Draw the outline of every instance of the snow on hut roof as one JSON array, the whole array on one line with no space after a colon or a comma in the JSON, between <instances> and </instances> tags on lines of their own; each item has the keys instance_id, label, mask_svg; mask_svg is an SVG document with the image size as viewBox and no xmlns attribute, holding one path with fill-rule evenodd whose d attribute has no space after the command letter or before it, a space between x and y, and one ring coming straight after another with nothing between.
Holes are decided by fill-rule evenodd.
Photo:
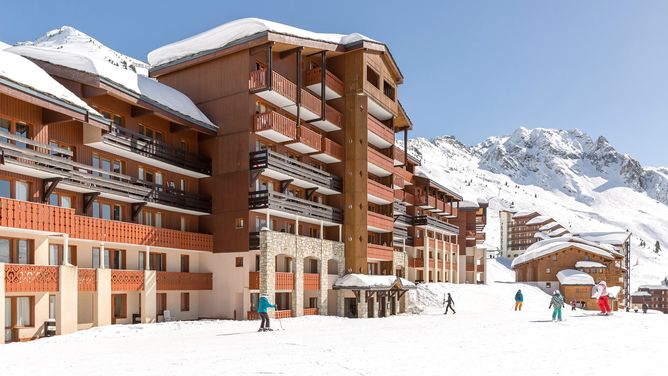
<instances>
[{"instance_id":1,"label":"snow on hut roof","mask_svg":"<svg viewBox=\"0 0 668 376\"><path fill-rule=\"evenodd\" d=\"M527 221L526 225L531 225L540 224L552 219L551 217L542 215L539 215Z\"/></svg>"},{"instance_id":2,"label":"snow on hut roof","mask_svg":"<svg viewBox=\"0 0 668 376\"><path fill-rule=\"evenodd\" d=\"M77 96L62 85L41 68L30 60L17 54L12 53L7 50L0 50L0 77L4 78L12 82L25 88L31 89L37 92L57 100L62 101L86 111L91 114L96 116L102 118L101 114L87 104Z\"/></svg>"},{"instance_id":3,"label":"snow on hut roof","mask_svg":"<svg viewBox=\"0 0 668 376\"><path fill-rule=\"evenodd\" d=\"M474 209L479 208L479 204L476 202L465 200L460 202L459 203L459 208L462 209Z\"/></svg>"},{"instance_id":4,"label":"snow on hut roof","mask_svg":"<svg viewBox=\"0 0 668 376\"><path fill-rule=\"evenodd\" d=\"M599 244L568 236L557 238L553 238L540 241L532 245L522 254L513 260L511 268L541 257L549 255L571 247L575 247L588 252L610 259L614 259L613 254L618 254L613 247L605 244Z\"/></svg>"},{"instance_id":5,"label":"snow on hut roof","mask_svg":"<svg viewBox=\"0 0 668 376\"><path fill-rule=\"evenodd\" d=\"M415 284L403 278L391 275L375 275L353 274L348 274L337 279L332 287L336 289L371 290L388 290L396 286L401 289L411 289L416 288Z\"/></svg>"},{"instance_id":6,"label":"snow on hut roof","mask_svg":"<svg viewBox=\"0 0 668 376\"><path fill-rule=\"evenodd\" d=\"M607 268L607 266L601 263L592 261L579 261L575 263L575 268Z\"/></svg>"},{"instance_id":7,"label":"snow on hut roof","mask_svg":"<svg viewBox=\"0 0 668 376\"><path fill-rule=\"evenodd\" d=\"M550 222L549 222L538 229L541 231L546 231L551 230L561 225L558 222L554 221Z\"/></svg>"},{"instance_id":8,"label":"snow on hut roof","mask_svg":"<svg viewBox=\"0 0 668 376\"><path fill-rule=\"evenodd\" d=\"M638 288L640 289L659 290L668 290L668 286L664 285L642 285Z\"/></svg>"},{"instance_id":9,"label":"snow on hut roof","mask_svg":"<svg viewBox=\"0 0 668 376\"><path fill-rule=\"evenodd\" d=\"M151 65L158 66L170 63L181 59L195 56L234 45L238 42L247 40L254 36L269 32L310 40L346 46L357 42L364 41L375 43L382 43L358 33L346 34L322 33L313 32L284 24L257 18L246 18L231 21L196 35L161 47L148 53L148 60Z\"/></svg>"},{"instance_id":10,"label":"snow on hut roof","mask_svg":"<svg viewBox=\"0 0 668 376\"><path fill-rule=\"evenodd\" d=\"M551 231L547 234L551 237L559 237L569 233L569 232L567 229L563 228L558 228L558 229Z\"/></svg>"},{"instance_id":11,"label":"snow on hut roof","mask_svg":"<svg viewBox=\"0 0 668 376\"><path fill-rule=\"evenodd\" d=\"M619 246L623 245L628 239L632 234L629 232L618 231L616 232L585 232L574 234L576 236L587 240Z\"/></svg>"},{"instance_id":12,"label":"snow on hut roof","mask_svg":"<svg viewBox=\"0 0 668 376\"><path fill-rule=\"evenodd\" d=\"M81 54L43 47L25 46L18 46L7 49L16 54L29 58L92 74L108 81L113 85L119 86L126 91L130 91L141 99L160 107L188 121L212 130L218 129L195 105L186 95L158 81L125 69L116 66L106 61Z\"/></svg>"},{"instance_id":13,"label":"snow on hut roof","mask_svg":"<svg viewBox=\"0 0 668 376\"><path fill-rule=\"evenodd\" d=\"M588 274L584 272L572 269L565 269L558 272L556 276L561 286L576 285L586 285L591 286L595 285L593 277Z\"/></svg>"},{"instance_id":14,"label":"snow on hut roof","mask_svg":"<svg viewBox=\"0 0 668 376\"><path fill-rule=\"evenodd\" d=\"M637 297L650 296L652 295L649 292L645 291L637 291L632 293L631 292L631 296Z\"/></svg>"}]
</instances>

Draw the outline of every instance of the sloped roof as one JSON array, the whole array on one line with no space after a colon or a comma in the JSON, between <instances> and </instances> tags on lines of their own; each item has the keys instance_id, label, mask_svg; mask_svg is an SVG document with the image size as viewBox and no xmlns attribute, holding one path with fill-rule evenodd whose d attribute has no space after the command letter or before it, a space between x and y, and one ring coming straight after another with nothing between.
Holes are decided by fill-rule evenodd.
<instances>
[{"instance_id":1,"label":"sloped roof","mask_svg":"<svg viewBox=\"0 0 668 376\"><path fill-rule=\"evenodd\" d=\"M556 227L560 226L559 222L553 221L552 222L548 222L548 223L544 225L539 228L540 231L546 231L554 229Z\"/></svg>"},{"instance_id":2,"label":"sloped roof","mask_svg":"<svg viewBox=\"0 0 668 376\"><path fill-rule=\"evenodd\" d=\"M122 90L177 116L190 123L194 123L202 127L215 131L219 127L208 119L186 95L177 90L148 77L136 73L113 65L108 62L82 54L43 47L25 46L18 46L7 49L7 51L32 59L90 74L99 78L111 86L115 86Z\"/></svg>"},{"instance_id":3,"label":"sloped roof","mask_svg":"<svg viewBox=\"0 0 668 376\"><path fill-rule=\"evenodd\" d=\"M576 285L582 285L591 286L595 285L593 277L588 274L584 272L572 269L567 269L557 272L557 278L561 286Z\"/></svg>"},{"instance_id":4,"label":"sloped roof","mask_svg":"<svg viewBox=\"0 0 668 376\"><path fill-rule=\"evenodd\" d=\"M628 239L632 234L629 232L617 231L615 232L585 232L574 234L575 236L591 241L610 244L617 246L623 245Z\"/></svg>"},{"instance_id":5,"label":"sloped roof","mask_svg":"<svg viewBox=\"0 0 668 376\"><path fill-rule=\"evenodd\" d=\"M375 275L353 274L348 274L344 276L337 278L333 286L334 289L365 290L388 290L393 288L404 289L412 289L416 288L415 284L403 278L391 275Z\"/></svg>"},{"instance_id":6,"label":"sloped roof","mask_svg":"<svg viewBox=\"0 0 668 376\"><path fill-rule=\"evenodd\" d=\"M519 211L513 214L512 218L517 218L526 217L535 214L535 215L539 215L539 213L533 210L525 210L523 211Z\"/></svg>"},{"instance_id":7,"label":"sloped roof","mask_svg":"<svg viewBox=\"0 0 668 376\"><path fill-rule=\"evenodd\" d=\"M533 225L543 223L547 221L552 219L551 217L543 215L539 215L527 221L526 225Z\"/></svg>"},{"instance_id":8,"label":"sloped roof","mask_svg":"<svg viewBox=\"0 0 668 376\"><path fill-rule=\"evenodd\" d=\"M522 254L513 260L512 265L513 268L524 263L573 247L580 249L587 252L601 256L608 259L613 260L615 255L619 255L612 246L605 244L601 244L588 241L578 238L570 236L563 236L563 237L547 239L537 242L532 245Z\"/></svg>"}]
</instances>

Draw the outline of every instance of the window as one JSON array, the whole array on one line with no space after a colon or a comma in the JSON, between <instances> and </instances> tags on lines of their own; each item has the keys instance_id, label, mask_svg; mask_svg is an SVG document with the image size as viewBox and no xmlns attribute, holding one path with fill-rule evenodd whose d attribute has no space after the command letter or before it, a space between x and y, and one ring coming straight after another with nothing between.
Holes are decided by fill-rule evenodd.
<instances>
[{"instance_id":1,"label":"window","mask_svg":"<svg viewBox=\"0 0 668 376\"><path fill-rule=\"evenodd\" d=\"M235 266L238 267L243 267L243 257L236 257L235 260Z\"/></svg>"},{"instance_id":2,"label":"window","mask_svg":"<svg viewBox=\"0 0 668 376\"><path fill-rule=\"evenodd\" d=\"M155 213L155 227L161 228L162 226L162 215L160 212L156 212L158 213Z\"/></svg>"},{"instance_id":3,"label":"window","mask_svg":"<svg viewBox=\"0 0 668 376\"><path fill-rule=\"evenodd\" d=\"M189 255L181 255L180 260L181 258L181 272L189 272Z\"/></svg>"},{"instance_id":4,"label":"window","mask_svg":"<svg viewBox=\"0 0 668 376\"><path fill-rule=\"evenodd\" d=\"M120 205L114 205L113 214L113 220L120 221L122 221L122 206Z\"/></svg>"},{"instance_id":5,"label":"window","mask_svg":"<svg viewBox=\"0 0 668 376\"><path fill-rule=\"evenodd\" d=\"M368 65L366 69L367 75L367 81L377 88L380 88L380 79L379 75L374 69L369 66Z\"/></svg>"},{"instance_id":6,"label":"window","mask_svg":"<svg viewBox=\"0 0 668 376\"><path fill-rule=\"evenodd\" d=\"M16 311L16 327L30 327L34 326L33 319L33 297L15 297Z\"/></svg>"},{"instance_id":7,"label":"window","mask_svg":"<svg viewBox=\"0 0 668 376\"><path fill-rule=\"evenodd\" d=\"M60 246L55 244L50 244L49 247L49 265L59 265L59 261L60 259L59 254L61 250Z\"/></svg>"},{"instance_id":8,"label":"window","mask_svg":"<svg viewBox=\"0 0 668 376\"><path fill-rule=\"evenodd\" d=\"M388 81L384 80L383 87L383 91L385 96L393 100L395 99L395 87L391 84Z\"/></svg>"},{"instance_id":9,"label":"window","mask_svg":"<svg viewBox=\"0 0 668 376\"><path fill-rule=\"evenodd\" d=\"M100 268L100 260L99 255L100 249L98 248L92 248L92 268Z\"/></svg>"},{"instance_id":10,"label":"window","mask_svg":"<svg viewBox=\"0 0 668 376\"><path fill-rule=\"evenodd\" d=\"M49 319L56 320L56 295L49 295Z\"/></svg>"},{"instance_id":11,"label":"window","mask_svg":"<svg viewBox=\"0 0 668 376\"><path fill-rule=\"evenodd\" d=\"M17 181L15 183L15 198L16 200L27 201L29 200L29 185L27 182Z\"/></svg>"},{"instance_id":12,"label":"window","mask_svg":"<svg viewBox=\"0 0 668 376\"><path fill-rule=\"evenodd\" d=\"M125 123L124 124L124 119L122 116L115 114L113 116L113 123L118 126L123 127Z\"/></svg>"},{"instance_id":13,"label":"window","mask_svg":"<svg viewBox=\"0 0 668 376\"><path fill-rule=\"evenodd\" d=\"M190 297L189 293L185 292L183 293L181 293L181 311L184 312L188 312L190 309Z\"/></svg>"},{"instance_id":14,"label":"window","mask_svg":"<svg viewBox=\"0 0 668 376\"><path fill-rule=\"evenodd\" d=\"M112 294L112 303L113 319L123 319L127 317L127 294Z\"/></svg>"},{"instance_id":15,"label":"window","mask_svg":"<svg viewBox=\"0 0 668 376\"><path fill-rule=\"evenodd\" d=\"M551 272L550 268L546 268L546 272L547 274L551 273Z\"/></svg>"},{"instance_id":16,"label":"window","mask_svg":"<svg viewBox=\"0 0 668 376\"><path fill-rule=\"evenodd\" d=\"M154 139L160 142L164 142L163 134L162 132L156 129L144 126L145 125L140 124L139 127L139 133L147 137L147 138Z\"/></svg>"},{"instance_id":17,"label":"window","mask_svg":"<svg viewBox=\"0 0 668 376\"><path fill-rule=\"evenodd\" d=\"M32 243L28 240L20 239L17 242L17 255L18 253L17 262L19 264L28 264L32 263L32 254L30 244Z\"/></svg>"},{"instance_id":18,"label":"window","mask_svg":"<svg viewBox=\"0 0 668 376\"><path fill-rule=\"evenodd\" d=\"M16 123L15 126L15 134L20 137L27 138L25 139L30 138L29 126L27 124L23 123ZM26 144L22 142L17 141L16 140L15 145L22 148L27 148Z\"/></svg>"},{"instance_id":19,"label":"window","mask_svg":"<svg viewBox=\"0 0 668 376\"><path fill-rule=\"evenodd\" d=\"M9 180L4 179L0 179L0 197L9 198L11 198L11 181Z\"/></svg>"},{"instance_id":20,"label":"window","mask_svg":"<svg viewBox=\"0 0 668 376\"><path fill-rule=\"evenodd\" d=\"M159 316L164 315L164 312L167 308L167 294L165 293L157 293L156 296L156 315Z\"/></svg>"},{"instance_id":21,"label":"window","mask_svg":"<svg viewBox=\"0 0 668 376\"><path fill-rule=\"evenodd\" d=\"M150 270L161 271L166 271L166 261L167 255L164 253L157 253L151 252L149 255L149 268Z\"/></svg>"},{"instance_id":22,"label":"window","mask_svg":"<svg viewBox=\"0 0 668 376\"><path fill-rule=\"evenodd\" d=\"M316 297L310 297L309 299L308 308L318 308L318 298Z\"/></svg>"},{"instance_id":23,"label":"window","mask_svg":"<svg viewBox=\"0 0 668 376\"><path fill-rule=\"evenodd\" d=\"M319 238L319 229L315 228L309 228L309 233L310 237L315 238Z\"/></svg>"},{"instance_id":24,"label":"window","mask_svg":"<svg viewBox=\"0 0 668 376\"><path fill-rule=\"evenodd\" d=\"M139 252L138 255L138 269L140 270L144 270L146 269L145 258L146 257L144 252Z\"/></svg>"},{"instance_id":25,"label":"window","mask_svg":"<svg viewBox=\"0 0 668 376\"><path fill-rule=\"evenodd\" d=\"M242 218L237 218L235 221L235 227L236 229L240 229L244 228L244 219Z\"/></svg>"}]
</instances>

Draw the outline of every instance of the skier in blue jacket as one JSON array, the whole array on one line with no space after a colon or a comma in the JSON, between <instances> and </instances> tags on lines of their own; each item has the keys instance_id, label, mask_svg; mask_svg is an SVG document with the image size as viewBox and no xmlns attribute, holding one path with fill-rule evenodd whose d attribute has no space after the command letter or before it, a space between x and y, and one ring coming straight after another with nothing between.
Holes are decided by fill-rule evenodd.
<instances>
[{"instance_id":1,"label":"skier in blue jacket","mask_svg":"<svg viewBox=\"0 0 668 376\"><path fill-rule=\"evenodd\" d=\"M523 303L523 295L520 288L515 295L515 311L521 311Z\"/></svg>"},{"instance_id":2,"label":"skier in blue jacket","mask_svg":"<svg viewBox=\"0 0 668 376\"><path fill-rule=\"evenodd\" d=\"M267 294L262 294L259 300L258 309L257 311L261 318L261 328L257 331L271 331L269 317L267 313L267 308L272 308L276 309L276 305L270 303Z\"/></svg>"}]
</instances>

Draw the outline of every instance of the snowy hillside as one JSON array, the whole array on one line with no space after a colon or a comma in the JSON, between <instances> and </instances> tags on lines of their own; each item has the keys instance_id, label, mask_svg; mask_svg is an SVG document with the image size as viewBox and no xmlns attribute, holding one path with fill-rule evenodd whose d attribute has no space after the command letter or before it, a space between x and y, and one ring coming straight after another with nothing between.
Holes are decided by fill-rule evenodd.
<instances>
[{"instance_id":1,"label":"snowy hillside","mask_svg":"<svg viewBox=\"0 0 668 376\"><path fill-rule=\"evenodd\" d=\"M444 136L431 139L418 138L409 140L409 151L422 159L422 171L433 179L461 193L466 199L485 198L490 202L487 231L487 244L499 247L499 227L498 210L505 208L532 209L555 218L572 232L626 230L632 231L632 290L641 284L656 284L668 274L668 168L644 168L631 157L619 153L602 137L595 141L579 130L526 129L521 127L510 136L493 137L473 147L467 147L452 137ZM657 256L652 250L657 239L662 244L663 252ZM647 243L647 247L639 247L641 239Z\"/></svg>"},{"instance_id":2,"label":"snowy hillside","mask_svg":"<svg viewBox=\"0 0 668 376\"><path fill-rule=\"evenodd\" d=\"M64 26L59 29L55 29L48 32L43 36L34 41L24 42L17 43L20 45L45 47L58 49L69 52L74 52L103 60L115 65L143 75L147 75L149 66L148 64L141 61L122 54L109 48L94 38L70 26Z\"/></svg>"}]
</instances>

